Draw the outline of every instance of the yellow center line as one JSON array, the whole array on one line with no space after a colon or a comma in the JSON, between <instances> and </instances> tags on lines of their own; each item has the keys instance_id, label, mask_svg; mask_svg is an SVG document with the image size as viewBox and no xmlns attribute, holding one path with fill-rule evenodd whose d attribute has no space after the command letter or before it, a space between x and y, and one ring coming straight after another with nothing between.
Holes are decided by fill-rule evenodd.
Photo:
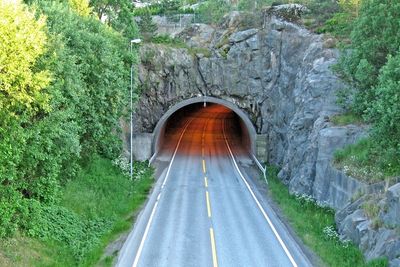
<instances>
[{"instance_id":1,"label":"yellow center line","mask_svg":"<svg viewBox=\"0 0 400 267\"><path fill-rule=\"evenodd\" d=\"M208 217L211 218L211 207L210 203L209 194L207 190L206 193L206 197L207 207Z\"/></svg>"},{"instance_id":2,"label":"yellow center line","mask_svg":"<svg viewBox=\"0 0 400 267\"><path fill-rule=\"evenodd\" d=\"M214 267L218 267L218 265L216 249L214 234L213 228L210 228L210 236L212 252L213 266Z\"/></svg>"},{"instance_id":3,"label":"yellow center line","mask_svg":"<svg viewBox=\"0 0 400 267\"><path fill-rule=\"evenodd\" d=\"M206 164L204 159L202 160L203 172L206 173Z\"/></svg>"},{"instance_id":4,"label":"yellow center line","mask_svg":"<svg viewBox=\"0 0 400 267\"><path fill-rule=\"evenodd\" d=\"M205 185L205 187L208 187L208 181L207 177L204 177Z\"/></svg>"}]
</instances>

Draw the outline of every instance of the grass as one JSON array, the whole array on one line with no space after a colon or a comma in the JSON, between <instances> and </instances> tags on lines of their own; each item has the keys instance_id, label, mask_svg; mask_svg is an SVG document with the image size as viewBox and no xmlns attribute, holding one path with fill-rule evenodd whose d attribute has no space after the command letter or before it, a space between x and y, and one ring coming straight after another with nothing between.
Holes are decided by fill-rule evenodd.
<instances>
[{"instance_id":1,"label":"grass","mask_svg":"<svg viewBox=\"0 0 400 267\"><path fill-rule=\"evenodd\" d=\"M382 181L391 181L396 176L400 175L400 160L398 154L395 150L388 149L384 149L376 143L370 138L366 138L359 141L358 143L347 146L343 149L339 150L335 152L334 163L337 168L344 171L348 175L358 179L367 183L374 183Z\"/></svg>"},{"instance_id":2,"label":"grass","mask_svg":"<svg viewBox=\"0 0 400 267\"><path fill-rule=\"evenodd\" d=\"M359 125L363 124L363 119L358 115L354 113L350 112L346 113L333 116L330 120L335 125L340 126L352 124Z\"/></svg>"},{"instance_id":3,"label":"grass","mask_svg":"<svg viewBox=\"0 0 400 267\"><path fill-rule=\"evenodd\" d=\"M338 235L334 229L335 222L334 219L334 211L327 208L320 207L308 197L302 197L290 195L287 188L277 177L277 172L276 168L269 168L269 192L273 200L279 207L286 219L297 234L310 249L316 253L327 266L336 267L383 267L388 265L387 260L383 259L379 259L366 263L360 250L355 246L348 242L342 243L339 239Z\"/></svg>"},{"instance_id":4,"label":"grass","mask_svg":"<svg viewBox=\"0 0 400 267\"><path fill-rule=\"evenodd\" d=\"M211 50L206 48L196 47L192 47L194 48L189 48L188 50L190 54L194 56L198 54L202 54L204 57L209 58L212 56Z\"/></svg>"},{"instance_id":5,"label":"grass","mask_svg":"<svg viewBox=\"0 0 400 267\"><path fill-rule=\"evenodd\" d=\"M151 43L157 44L161 44L165 45L169 47L176 48L188 48L188 47L184 42L184 41L178 38L174 38L168 35L157 35L153 37L152 36Z\"/></svg>"},{"instance_id":6,"label":"grass","mask_svg":"<svg viewBox=\"0 0 400 267\"><path fill-rule=\"evenodd\" d=\"M61 201L56 207L56 211L62 210L67 213L56 213L56 216L45 214L55 225L50 225L51 230L42 230L47 234L54 235L43 238L30 238L20 235L0 242L0 266L55 266L59 267L66 266L111 266L114 255L105 258L100 261L107 245L118 238L120 234L126 232L131 228L135 214L146 199L153 182L153 171L143 163L135 166L136 171L141 172L141 178L133 182L108 160L95 156L92 161L83 169L75 179L66 184L62 191ZM76 250L75 246L87 248L77 261ZM68 235L70 233L81 233L80 228L89 224L93 227L83 230L84 236ZM73 242L67 242L61 238L66 236ZM60 227L63 234L58 233ZM98 228L104 226L104 230ZM89 231L97 231L93 234ZM103 221L108 223L97 223ZM64 216L70 214L74 216ZM60 223L61 227L56 224Z\"/></svg>"}]
</instances>

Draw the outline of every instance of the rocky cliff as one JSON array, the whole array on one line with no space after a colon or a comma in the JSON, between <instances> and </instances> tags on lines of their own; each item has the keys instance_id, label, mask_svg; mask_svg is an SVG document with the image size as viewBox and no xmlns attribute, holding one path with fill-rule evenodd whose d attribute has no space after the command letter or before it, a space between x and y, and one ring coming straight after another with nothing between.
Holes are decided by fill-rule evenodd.
<instances>
[{"instance_id":1,"label":"rocky cliff","mask_svg":"<svg viewBox=\"0 0 400 267\"><path fill-rule=\"evenodd\" d=\"M152 132L160 117L173 105L185 99L200 95L212 96L230 101L242 109L249 117L257 130L266 140L268 147L265 157L268 162L282 167L278 177L287 184L291 192L313 196L320 203L339 210L350 205L356 193L367 191L368 186L348 176L332 167L331 161L335 150L355 141L366 133L360 126L333 126L329 119L342 110L335 104L337 93L344 85L331 71L331 66L337 61L338 51L332 48L332 40L313 34L301 27L283 20L269 13L259 18L242 16L238 13L232 13L220 26L214 27L197 23L179 33L179 37L185 41L187 47L175 48L168 45L145 44L141 49L141 63L139 71L139 78L142 95L137 106L135 117L135 132ZM338 223L347 227L341 227L341 233L351 237L344 229L354 232L356 225L344 216L339 216ZM398 216L398 207L386 217L391 218ZM372 256L385 255L385 251L380 251ZM345 214L349 215L358 208L354 208Z\"/></svg>"}]
</instances>

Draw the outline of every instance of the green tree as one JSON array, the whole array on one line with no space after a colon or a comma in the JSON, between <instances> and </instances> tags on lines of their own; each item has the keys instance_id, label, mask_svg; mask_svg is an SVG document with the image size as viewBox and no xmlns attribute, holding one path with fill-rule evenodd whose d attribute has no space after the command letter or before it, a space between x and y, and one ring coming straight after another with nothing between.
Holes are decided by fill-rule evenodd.
<instances>
[{"instance_id":1,"label":"green tree","mask_svg":"<svg viewBox=\"0 0 400 267\"><path fill-rule=\"evenodd\" d=\"M224 0L212 0L214 1L209 1L205 2L201 5L199 7L197 11L199 13L199 17L202 22L207 23L216 23L220 22L224 15L228 13L231 9L232 8L231 4Z\"/></svg>"},{"instance_id":2,"label":"green tree","mask_svg":"<svg viewBox=\"0 0 400 267\"><path fill-rule=\"evenodd\" d=\"M378 83L374 89L374 100L368 109L368 116L374 123L374 136L376 140L379 140L380 144L386 147L395 147L399 156L400 154L400 80L400 53L393 57L389 56L387 64L381 69Z\"/></svg>"},{"instance_id":3,"label":"green tree","mask_svg":"<svg viewBox=\"0 0 400 267\"><path fill-rule=\"evenodd\" d=\"M157 30L157 26L153 21L150 11L147 7L144 11L143 15L140 16L140 20L138 23L138 27L139 25L140 32L145 40L147 41L151 40Z\"/></svg>"},{"instance_id":4,"label":"green tree","mask_svg":"<svg viewBox=\"0 0 400 267\"><path fill-rule=\"evenodd\" d=\"M38 64L40 57L46 53L47 36L45 30L45 21L43 17L35 18L35 14L29 11L20 2L0 1L0 123L0 237L8 235L14 231L20 223L23 200L23 191L20 187L20 179L22 175L19 168L20 164L25 161L24 155L29 133L30 122L50 112L50 95L46 88L49 84L51 75L49 71L42 69Z\"/></svg>"},{"instance_id":5,"label":"green tree","mask_svg":"<svg viewBox=\"0 0 400 267\"><path fill-rule=\"evenodd\" d=\"M388 55L395 55L400 46L400 36L399 32L400 26L399 22L400 8L400 3L389 0L364 0L361 5L359 16L354 22L351 34L351 45L347 48L350 52L345 54L341 59L339 66L340 72L347 81L357 89L353 109L359 113L363 113L369 106L375 95L374 88L377 82L380 68L386 64Z\"/></svg>"},{"instance_id":6,"label":"green tree","mask_svg":"<svg viewBox=\"0 0 400 267\"><path fill-rule=\"evenodd\" d=\"M121 149L118 130L119 120L124 114L129 98L129 66L134 58L128 51L128 40L119 33L102 23L94 17L84 14L68 5L68 1L34 1L36 13L31 12L21 3L8 4L4 1L0 1L0 47L0 84L0 237L9 234L18 227L29 232L36 226L33 219L38 213L41 203L51 204L57 202L61 185L77 173L81 160L97 153L110 158L116 157Z\"/></svg>"},{"instance_id":7,"label":"green tree","mask_svg":"<svg viewBox=\"0 0 400 267\"><path fill-rule=\"evenodd\" d=\"M105 22L116 30L124 34L127 38L132 39L138 36L138 30L135 21L134 21L132 1L128 0L90 0L90 5L93 9L93 11L97 16L101 20Z\"/></svg>"},{"instance_id":8,"label":"green tree","mask_svg":"<svg viewBox=\"0 0 400 267\"><path fill-rule=\"evenodd\" d=\"M89 0L69 0L69 3L72 8L79 14L83 16L89 16L91 12L92 12L90 7L89 6Z\"/></svg>"},{"instance_id":9,"label":"green tree","mask_svg":"<svg viewBox=\"0 0 400 267\"><path fill-rule=\"evenodd\" d=\"M161 9L164 14L172 14L177 13L181 5L180 1L178 0L162 0L161 3Z\"/></svg>"},{"instance_id":10,"label":"green tree","mask_svg":"<svg viewBox=\"0 0 400 267\"><path fill-rule=\"evenodd\" d=\"M44 30L45 26L45 19L42 17L35 21L35 15L25 9L23 5L18 2L13 4L8 1L0 1L0 104L1 110L11 113L15 116L17 116L27 113L31 115L41 110L48 110L49 95L44 90L50 81L50 75L48 71L35 69L35 64L39 57L45 53L46 47L47 37Z\"/></svg>"}]
</instances>

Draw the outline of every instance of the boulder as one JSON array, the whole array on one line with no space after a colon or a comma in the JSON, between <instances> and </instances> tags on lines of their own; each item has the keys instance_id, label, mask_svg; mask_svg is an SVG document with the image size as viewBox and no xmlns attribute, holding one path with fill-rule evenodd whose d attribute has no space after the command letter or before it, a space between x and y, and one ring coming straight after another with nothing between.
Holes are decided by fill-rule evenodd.
<instances>
[{"instance_id":1,"label":"boulder","mask_svg":"<svg viewBox=\"0 0 400 267\"><path fill-rule=\"evenodd\" d=\"M395 226L400 227L400 183L397 183L388 189L386 196L387 212L383 217L384 222L387 224L391 226Z\"/></svg>"}]
</instances>

